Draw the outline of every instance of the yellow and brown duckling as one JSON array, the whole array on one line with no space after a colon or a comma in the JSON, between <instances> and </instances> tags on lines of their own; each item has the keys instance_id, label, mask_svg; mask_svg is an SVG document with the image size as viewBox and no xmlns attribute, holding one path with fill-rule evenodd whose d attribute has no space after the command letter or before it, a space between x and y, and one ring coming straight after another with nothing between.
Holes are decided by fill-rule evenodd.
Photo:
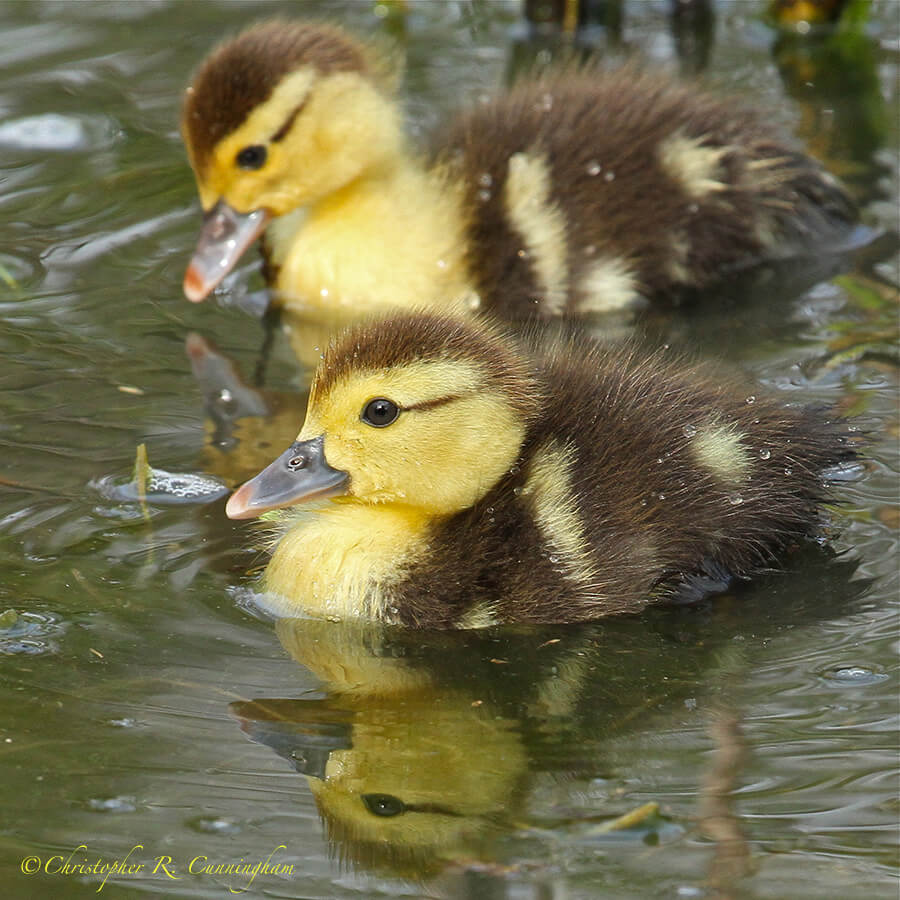
<instances>
[{"instance_id":1,"label":"yellow and brown duckling","mask_svg":"<svg viewBox=\"0 0 900 900\"><path fill-rule=\"evenodd\" d=\"M840 233L854 217L853 205L842 187L812 159L789 146L761 116L661 74L570 67L521 82L494 100L457 117L435 140L432 153L422 158L409 148L391 81L375 53L333 26L276 21L255 26L215 50L196 73L183 105L182 128L207 219L185 278L185 294L194 302L207 297L255 239L263 234L267 278L283 305L316 309L352 308L355 312L428 306L443 312L464 312L480 306L505 314L588 312L623 307L639 297L670 298L707 286L735 267L797 251Z\"/></svg>"},{"instance_id":2,"label":"yellow and brown duckling","mask_svg":"<svg viewBox=\"0 0 900 900\"><path fill-rule=\"evenodd\" d=\"M292 509L273 515L274 549L263 584L276 614L368 619L428 627L480 627L496 623L576 621L640 609L655 599L690 598L724 589L729 580L771 565L778 552L817 530L826 469L853 455L842 426L811 410L795 409L728 383L716 371L671 360L667 351L610 350L579 336L523 342L476 320L406 313L352 328L329 347L313 381L306 421L294 445L232 496L226 510L231 518L250 518L284 506Z\"/></svg>"}]
</instances>

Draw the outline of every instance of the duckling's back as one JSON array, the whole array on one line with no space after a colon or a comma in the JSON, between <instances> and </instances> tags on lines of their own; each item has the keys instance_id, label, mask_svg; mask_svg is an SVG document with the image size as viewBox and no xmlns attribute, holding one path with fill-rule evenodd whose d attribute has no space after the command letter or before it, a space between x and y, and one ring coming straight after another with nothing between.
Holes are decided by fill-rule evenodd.
<instances>
[{"instance_id":1,"label":"duckling's back","mask_svg":"<svg viewBox=\"0 0 900 900\"><path fill-rule=\"evenodd\" d=\"M529 429L518 464L479 503L435 529L429 562L405 584L398 617L407 624L476 627L507 621L574 621L639 610L654 600L694 600L723 590L733 581L772 567L779 554L821 529L820 504L828 498L825 471L854 456L846 424L814 409L788 407L739 384L709 366L686 366L667 351L605 350L581 338L552 342L537 352L544 399Z\"/></svg>"},{"instance_id":2,"label":"duckling's back","mask_svg":"<svg viewBox=\"0 0 900 900\"><path fill-rule=\"evenodd\" d=\"M468 266L478 290L493 308L508 314L522 313L522 297L539 313L606 310L627 305L637 297L676 299L684 293L706 287L736 267L809 249L844 232L855 218L854 205L841 185L814 160L787 144L758 114L657 74L640 73L630 66L613 72L565 70L517 85L510 92L459 117L436 141L437 159L463 186L468 227Z\"/></svg>"}]
</instances>

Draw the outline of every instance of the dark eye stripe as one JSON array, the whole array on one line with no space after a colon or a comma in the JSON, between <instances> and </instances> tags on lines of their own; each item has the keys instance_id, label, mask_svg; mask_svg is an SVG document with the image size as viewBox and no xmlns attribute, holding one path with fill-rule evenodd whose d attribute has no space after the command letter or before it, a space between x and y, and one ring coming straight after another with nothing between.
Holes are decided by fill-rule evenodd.
<instances>
[{"instance_id":1,"label":"dark eye stripe","mask_svg":"<svg viewBox=\"0 0 900 900\"><path fill-rule=\"evenodd\" d=\"M428 804L406 804L406 810L409 812L431 813L451 817L461 817L465 814L447 807L430 803Z\"/></svg>"},{"instance_id":2,"label":"dark eye stripe","mask_svg":"<svg viewBox=\"0 0 900 900\"><path fill-rule=\"evenodd\" d=\"M404 410L429 410L462 399L468 395L462 394L452 394L414 404L403 406Z\"/></svg>"},{"instance_id":3,"label":"dark eye stripe","mask_svg":"<svg viewBox=\"0 0 900 900\"><path fill-rule=\"evenodd\" d=\"M271 139L271 142L279 142L288 134L294 122L305 106L308 99L308 95L289 115L284 122L274 134Z\"/></svg>"}]
</instances>

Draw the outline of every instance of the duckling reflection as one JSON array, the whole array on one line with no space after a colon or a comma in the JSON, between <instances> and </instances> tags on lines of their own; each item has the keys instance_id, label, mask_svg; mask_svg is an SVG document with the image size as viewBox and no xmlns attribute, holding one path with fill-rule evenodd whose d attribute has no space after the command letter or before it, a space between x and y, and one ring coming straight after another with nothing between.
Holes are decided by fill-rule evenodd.
<instances>
[{"instance_id":1,"label":"duckling reflection","mask_svg":"<svg viewBox=\"0 0 900 900\"><path fill-rule=\"evenodd\" d=\"M706 684L713 684L720 696L724 674L738 675L748 664L741 654L786 627L807 624L846 612L865 584L851 580L855 566L817 549L804 556L802 576L774 578L734 602L610 619L597 625L473 632L418 632L382 626L283 618L274 626L286 651L323 681L323 699L260 699L233 703L230 708L251 740L268 746L306 777L334 854L350 866L417 879L506 861L501 839L514 831L540 828L555 813L535 807L535 790L552 785L563 794L557 809L569 809L565 796L580 789L581 780L640 773L640 743L649 734L670 730L672 717L685 715L685 698L694 697L702 714ZM610 802L575 819L565 812L566 829L583 832L587 841L605 842L596 824L638 804L627 800ZM641 843L647 831L612 838ZM681 834L681 826L670 822L668 834ZM737 633L749 638L735 644Z\"/></svg>"},{"instance_id":2,"label":"duckling reflection","mask_svg":"<svg viewBox=\"0 0 900 900\"><path fill-rule=\"evenodd\" d=\"M524 817L535 768L561 764L580 768L584 745L572 724L589 671L604 654L614 664L606 667L608 709L593 711L614 732L616 718L630 719L621 702L634 695L620 689L629 682L639 692L647 684L638 667L660 649L660 635L642 633L632 624L614 623L602 633L578 626L538 632L452 635L416 633L359 624L283 619L275 627L285 650L324 681L329 694L326 700L260 700L231 704L243 730L254 740L268 745L306 776L330 842L343 861L408 877L432 876L452 862L491 859L493 843Z\"/></svg>"},{"instance_id":3,"label":"duckling reflection","mask_svg":"<svg viewBox=\"0 0 900 900\"><path fill-rule=\"evenodd\" d=\"M331 844L343 860L365 868L386 869L407 878L433 874L450 860L483 856L492 839L509 830L521 810L530 771L520 719L506 713L494 697L487 699L471 679L455 687L421 651L483 663L483 648L467 640L408 641L403 634L357 624L339 625L311 620L280 620L276 625L278 636L289 653L323 680L330 694L325 701L265 700L231 704L244 732L288 759L306 777Z\"/></svg>"},{"instance_id":4,"label":"duckling reflection","mask_svg":"<svg viewBox=\"0 0 900 900\"><path fill-rule=\"evenodd\" d=\"M305 414L309 391L288 392L268 390L250 385L244 378L236 364L211 341L194 332L186 337L186 350L195 380L203 393L205 415L205 438L202 461L205 471L221 478L231 485L241 482L271 460L273 452L291 438L296 430L296 418Z\"/></svg>"},{"instance_id":5,"label":"duckling reflection","mask_svg":"<svg viewBox=\"0 0 900 900\"><path fill-rule=\"evenodd\" d=\"M891 112L883 94L878 71L878 40L866 33L860 23L855 26L822 26L807 34L782 30L773 46L773 57L787 94L799 113L797 128L813 155L852 186L854 194L861 203L869 202L884 193L878 184L880 178L889 173L890 166L878 160L878 152L884 145L891 126Z\"/></svg>"}]
</instances>

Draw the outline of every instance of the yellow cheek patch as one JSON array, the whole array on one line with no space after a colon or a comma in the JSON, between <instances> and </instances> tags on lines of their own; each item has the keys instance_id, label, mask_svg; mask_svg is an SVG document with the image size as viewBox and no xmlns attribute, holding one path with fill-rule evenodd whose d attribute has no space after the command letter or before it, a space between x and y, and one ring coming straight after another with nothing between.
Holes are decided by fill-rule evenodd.
<instances>
[{"instance_id":1,"label":"yellow cheek patch","mask_svg":"<svg viewBox=\"0 0 900 900\"><path fill-rule=\"evenodd\" d=\"M367 400L378 397L387 397L402 407L411 407L442 397L472 393L484 384L484 375L480 367L467 361L447 360L420 360L379 372L354 374L335 384L321 403L321 417L326 426L346 419L347 411L358 406L354 413L357 418Z\"/></svg>"},{"instance_id":2,"label":"yellow cheek patch","mask_svg":"<svg viewBox=\"0 0 900 900\"><path fill-rule=\"evenodd\" d=\"M285 76L272 93L268 100L253 110L241 126L221 141L215 149L214 155L201 180L201 201L204 196L215 198L224 197L239 212L249 212L256 208L246 190L239 190L235 197L230 193L247 173L236 166L235 159L239 151L248 146L268 143L308 95L316 78L316 71L310 67L305 67ZM257 183L252 192L258 194L260 187ZM277 152L277 145L273 145L273 152ZM268 166L272 165L271 157Z\"/></svg>"},{"instance_id":3,"label":"yellow cheek patch","mask_svg":"<svg viewBox=\"0 0 900 900\"><path fill-rule=\"evenodd\" d=\"M692 440L692 449L696 459L703 466L711 470L722 480L728 482L744 481L749 475L752 465L749 452L742 442L743 434L733 425L711 425L699 430Z\"/></svg>"},{"instance_id":4,"label":"yellow cheek patch","mask_svg":"<svg viewBox=\"0 0 900 900\"><path fill-rule=\"evenodd\" d=\"M677 133L660 144L659 151L659 160L664 170L679 183L690 197L698 199L712 193L725 190L728 185L722 180L721 161L730 151L730 147L709 147L703 145L704 138L687 138Z\"/></svg>"},{"instance_id":5,"label":"yellow cheek patch","mask_svg":"<svg viewBox=\"0 0 900 900\"><path fill-rule=\"evenodd\" d=\"M350 474L350 494L362 502L410 504L434 517L452 514L475 504L513 464L524 437L524 421L501 394L485 392L485 376L477 365L463 360L432 360L415 362L380 372L366 372L345 376L323 393L315 388L309 416L299 438L304 440L324 433L327 464ZM402 407L398 420L385 428L375 428L361 420L361 413L370 400L384 397Z\"/></svg>"},{"instance_id":6,"label":"yellow cheek patch","mask_svg":"<svg viewBox=\"0 0 900 900\"><path fill-rule=\"evenodd\" d=\"M354 373L339 380L321 395L314 381L311 389L307 419L297 439L304 440L326 433L337 435L345 431L348 425L362 424L359 420L365 404L371 399L388 398L402 407L409 407L441 397L475 392L485 379L479 367L464 362L435 360L437 361L416 361L404 366L378 372Z\"/></svg>"},{"instance_id":7,"label":"yellow cheek patch","mask_svg":"<svg viewBox=\"0 0 900 900\"><path fill-rule=\"evenodd\" d=\"M530 465L528 477L522 493L530 505L534 518L549 549L551 561L556 559L556 563L576 585L586 587L596 580L595 565L578 505L572 475L576 461L574 448L563 445L556 441L550 441L536 452Z\"/></svg>"},{"instance_id":8,"label":"yellow cheek patch","mask_svg":"<svg viewBox=\"0 0 900 900\"><path fill-rule=\"evenodd\" d=\"M508 216L512 225L522 238L543 292L543 303L549 312L561 312L566 301L568 279L566 221L562 212L552 200L552 186L550 172L544 159L518 152L509 159L504 199Z\"/></svg>"}]
</instances>

